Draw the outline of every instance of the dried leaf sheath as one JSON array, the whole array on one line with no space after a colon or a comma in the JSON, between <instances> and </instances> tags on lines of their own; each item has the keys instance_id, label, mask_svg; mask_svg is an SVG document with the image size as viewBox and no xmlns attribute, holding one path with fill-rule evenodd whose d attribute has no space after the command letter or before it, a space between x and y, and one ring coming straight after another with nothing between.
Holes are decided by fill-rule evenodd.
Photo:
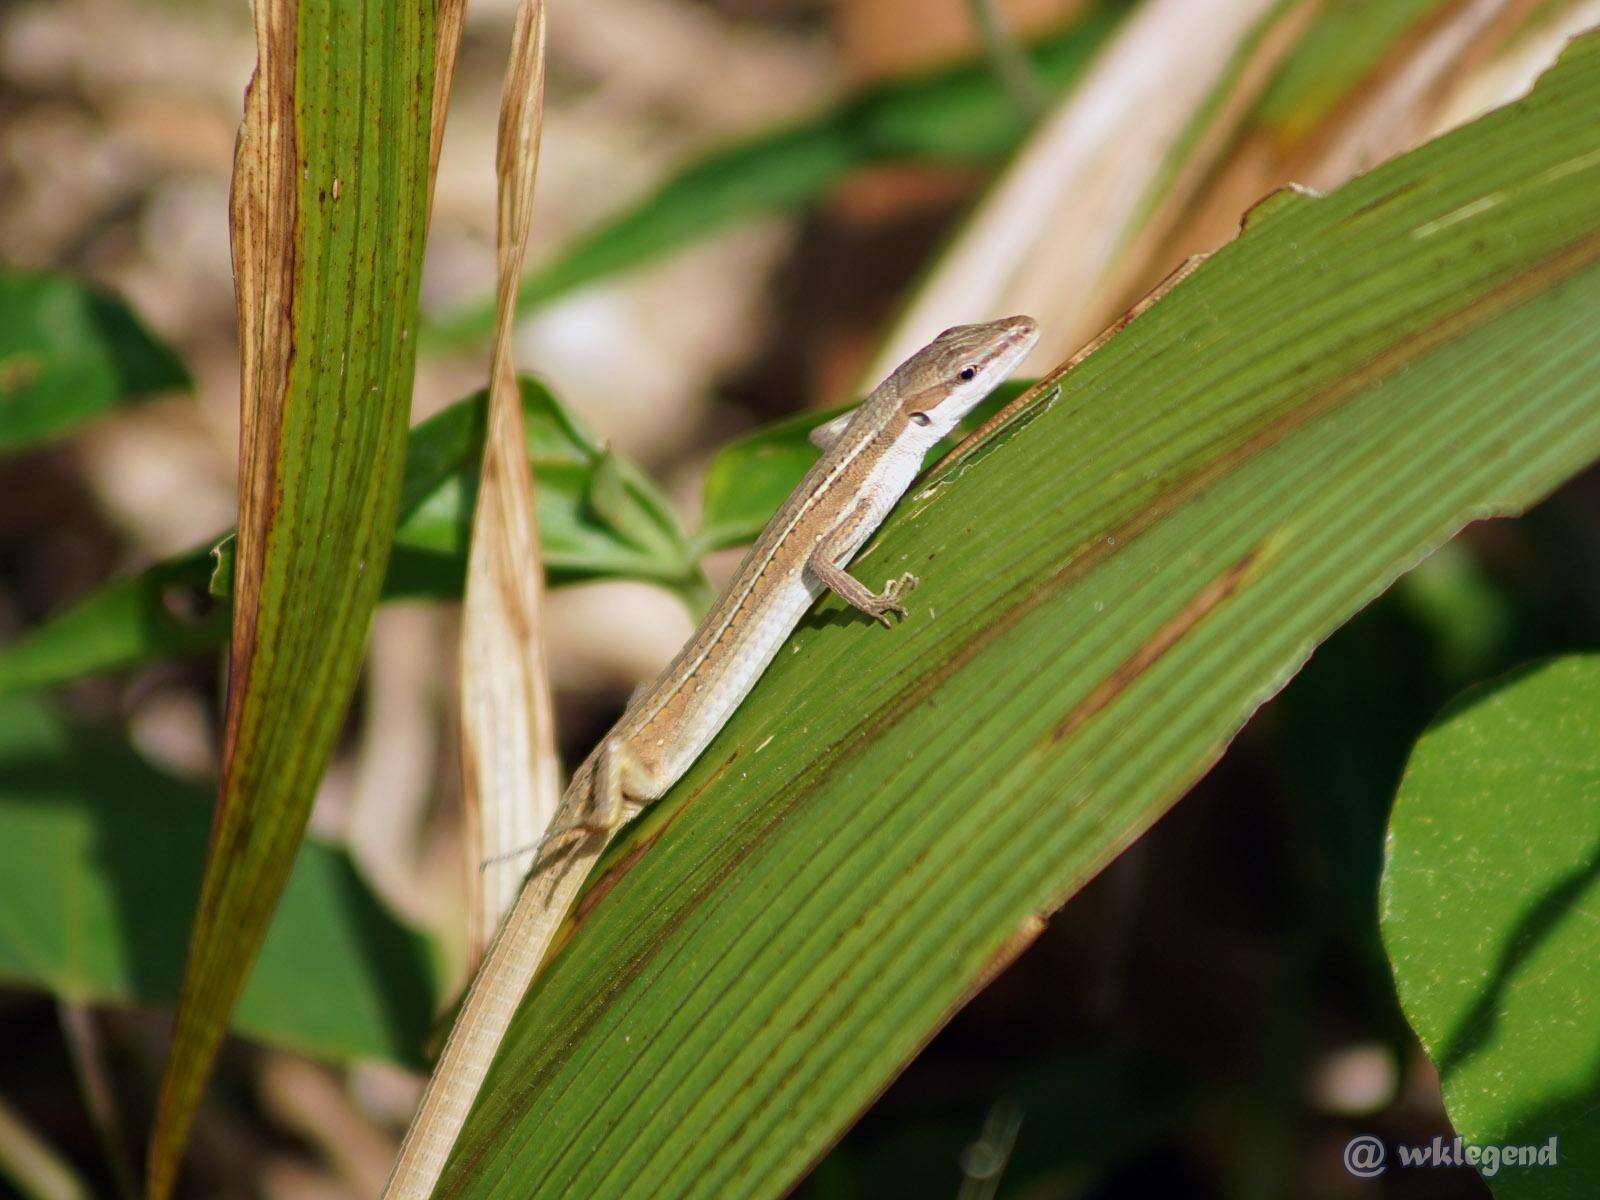
<instances>
[{"instance_id":1,"label":"dried leaf sheath","mask_svg":"<svg viewBox=\"0 0 1600 1200\"><path fill-rule=\"evenodd\" d=\"M491 362L490 409L464 601L461 659L463 792L468 814L469 948L473 964L488 950L407 1133L384 1195L422 1198L431 1192L512 1015L549 939L547 927L561 920L588 871L586 866L544 877L518 895L535 846L561 798L553 716L541 631L542 581L534 492L510 343L516 292L524 258L536 175L543 92L544 11L540 0L526 0L519 8L504 90L497 157L499 188L497 222L498 322ZM498 938L493 937L513 900L517 906Z\"/></svg>"},{"instance_id":2,"label":"dried leaf sheath","mask_svg":"<svg viewBox=\"0 0 1600 1200\"><path fill-rule=\"evenodd\" d=\"M1202 179L1204 168L1292 46L1318 0L1157 0L1137 8L1076 88L1062 99L1013 160L944 255L865 374L874 379L947 324L1016 310L1035 314L1045 332L1023 372L1047 370L1078 348L1118 314L1103 298L1125 295L1130 258L1138 266L1151 223L1172 217L1171 205Z\"/></svg>"},{"instance_id":3,"label":"dried leaf sheath","mask_svg":"<svg viewBox=\"0 0 1600 1200\"><path fill-rule=\"evenodd\" d=\"M232 255L240 330L241 390L239 540L257 551L236 557L236 596L258 598L264 559L261 554L271 517L278 428L293 348L293 330L281 316L291 308L296 268L293 232L297 216L295 120L294 113L296 57L294 3L265 1L254 6L259 62L246 94L245 113L236 147L231 203ZM230 647L229 681L245 679L254 650L258 604L241 600L234 605L234 632ZM235 751L244 690L236 686L229 689L222 778L227 779Z\"/></svg>"},{"instance_id":4,"label":"dried leaf sheath","mask_svg":"<svg viewBox=\"0 0 1600 1200\"><path fill-rule=\"evenodd\" d=\"M463 796L468 818L469 962L475 966L517 893L537 841L555 810L560 790L553 713L542 635L543 586L533 479L528 459L522 411L510 345L516 289L524 260L537 167L543 91L543 8L537 1L520 7L504 91L497 158L499 182L497 238L499 318L490 366L489 416L464 599L461 660Z\"/></svg>"},{"instance_id":5,"label":"dried leaf sheath","mask_svg":"<svg viewBox=\"0 0 1600 1200\"><path fill-rule=\"evenodd\" d=\"M241 326L241 493L233 639L219 796L148 1165L148 1194L158 1200L171 1193L182 1148L218 1045L282 891L352 694L394 533L412 380L418 288L431 187L435 72L455 51L436 37L436 26L455 30L454 3L371 0L260 0L255 15L259 57L237 149L233 200L234 260Z\"/></svg>"}]
</instances>

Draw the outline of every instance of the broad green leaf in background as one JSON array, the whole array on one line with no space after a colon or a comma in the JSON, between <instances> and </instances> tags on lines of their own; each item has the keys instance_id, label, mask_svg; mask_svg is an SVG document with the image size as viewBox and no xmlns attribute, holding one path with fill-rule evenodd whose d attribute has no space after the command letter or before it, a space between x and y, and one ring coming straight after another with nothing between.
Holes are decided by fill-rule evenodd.
<instances>
[{"instance_id":1,"label":"broad green leaf in background","mask_svg":"<svg viewBox=\"0 0 1600 1200\"><path fill-rule=\"evenodd\" d=\"M317 788L344 721L389 560L400 502L415 354L418 297L435 159L462 0L260 0L254 10L258 56L236 148L231 225L241 336L240 516L227 703L218 799L148 1159L148 1200L166 1200L219 1044L293 865Z\"/></svg>"},{"instance_id":2,"label":"broad green leaf in background","mask_svg":"<svg viewBox=\"0 0 1600 1200\"><path fill-rule=\"evenodd\" d=\"M1559 1166L1499 1168L1487 1181L1498 1198L1590 1197L1600 1193L1600 827L1600 659L1586 654L1536 664L1464 694L1422 735L1408 764L1391 816L1381 898L1383 936L1404 1011L1437 1068L1450 1119L1464 1140L1477 1146L1543 1145L1558 1138Z\"/></svg>"},{"instance_id":3,"label":"broad green leaf in background","mask_svg":"<svg viewBox=\"0 0 1600 1200\"><path fill-rule=\"evenodd\" d=\"M538 481L540 534L550 584L557 585L601 578L632 578L659 582L695 603L704 588L690 549L666 500L637 468L602 447L540 384L525 377L521 381L529 453ZM217 540L215 554L203 549L167 560L135 576L115 580L0 649L0 693L61 683L89 674L138 665L154 659L203 652L226 643L228 612L205 599L232 595L234 541L231 534ZM459 597L483 438L485 404L481 392L438 413L412 429L408 442L398 528L382 596ZM600 498L596 481L603 463L607 481Z\"/></svg>"},{"instance_id":4,"label":"broad green leaf in background","mask_svg":"<svg viewBox=\"0 0 1600 1200\"><path fill-rule=\"evenodd\" d=\"M175 997L199 884L210 811L208 789L160 772L110 733L72 729L44 704L26 696L0 700L0 980L45 989L70 1002L166 1006ZM311 840L303 849L232 1023L240 1033L329 1060L380 1058L415 1066L435 1008L434 954L424 939L400 925L359 878L344 852Z\"/></svg>"},{"instance_id":5,"label":"broad green leaf in background","mask_svg":"<svg viewBox=\"0 0 1600 1200\"><path fill-rule=\"evenodd\" d=\"M876 162L907 159L957 164L990 164L1016 145L1027 128L1027 118L984 62L973 62L922 77L876 85L818 117L713 153L683 169L646 198L582 238L526 277L517 302L524 313L584 284L639 265L742 220L795 208L818 197L853 171ZM1091 0L1068 27L1030 47L1037 76L1053 88L1065 88L1076 78L1130 6L1119 0ZM485 299L448 316L424 331L426 348L441 349L489 334L493 303Z\"/></svg>"},{"instance_id":6,"label":"broad green leaf in background","mask_svg":"<svg viewBox=\"0 0 1600 1200\"><path fill-rule=\"evenodd\" d=\"M66 435L96 416L158 392L190 387L189 375L173 351L157 340L122 302L67 274L18 271L0 267L0 452L11 451Z\"/></svg>"},{"instance_id":7,"label":"broad green leaf in background","mask_svg":"<svg viewBox=\"0 0 1600 1200\"><path fill-rule=\"evenodd\" d=\"M538 381L522 376L520 383L529 457L538 483L538 515L543 556L552 585L602 578L648 579L686 590L699 585L696 569L671 505L639 469L607 448ZM408 440L398 528L384 595L456 597L461 591L484 436L485 393L478 392L414 427ZM224 538L211 591L227 595L232 587L232 541Z\"/></svg>"},{"instance_id":8,"label":"broad green leaf in background","mask_svg":"<svg viewBox=\"0 0 1600 1200\"><path fill-rule=\"evenodd\" d=\"M1324 637L1469 520L1519 510L1600 456L1600 324L1600 36L1578 41L1527 99L1386 165L1323 199L1287 195L1258 210L1242 235L1083 360L1018 402L1015 413L917 487L853 567L869 581L911 569L923 578L906 621L889 633L829 599L805 623L696 766L622 838L596 874L561 945L521 1005L435 1196L781 1195L961 1003L1025 944L1030 930L1183 793Z\"/></svg>"}]
</instances>

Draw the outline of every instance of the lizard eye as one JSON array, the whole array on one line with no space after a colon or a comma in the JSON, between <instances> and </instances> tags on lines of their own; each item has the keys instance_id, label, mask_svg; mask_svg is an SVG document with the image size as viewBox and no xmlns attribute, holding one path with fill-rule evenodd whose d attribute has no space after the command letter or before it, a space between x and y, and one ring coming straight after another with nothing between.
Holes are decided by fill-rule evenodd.
<instances>
[{"instance_id":1,"label":"lizard eye","mask_svg":"<svg viewBox=\"0 0 1600 1200\"><path fill-rule=\"evenodd\" d=\"M964 381L970 381L975 378L976 372L976 368L972 366L968 366L961 369L959 373L960 379Z\"/></svg>"},{"instance_id":2,"label":"lizard eye","mask_svg":"<svg viewBox=\"0 0 1600 1200\"><path fill-rule=\"evenodd\" d=\"M909 414L909 419L918 426L928 426L931 419L925 412L915 411Z\"/></svg>"}]
</instances>

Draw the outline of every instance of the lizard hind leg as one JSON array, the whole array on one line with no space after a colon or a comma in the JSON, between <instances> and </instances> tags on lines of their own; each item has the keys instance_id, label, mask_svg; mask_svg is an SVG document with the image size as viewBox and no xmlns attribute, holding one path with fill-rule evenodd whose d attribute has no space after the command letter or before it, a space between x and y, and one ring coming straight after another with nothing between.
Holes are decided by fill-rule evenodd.
<instances>
[{"instance_id":1,"label":"lizard hind leg","mask_svg":"<svg viewBox=\"0 0 1600 1200\"><path fill-rule=\"evenodd\" d=\"M601 745L595 757L587 788L572 798L575 802L559 811L547 834L548 840L563 835L610 835L626 820L626 804L630 786L641 773L626 745L617 737L608 737Z\"/></svg>"}]
</instances>

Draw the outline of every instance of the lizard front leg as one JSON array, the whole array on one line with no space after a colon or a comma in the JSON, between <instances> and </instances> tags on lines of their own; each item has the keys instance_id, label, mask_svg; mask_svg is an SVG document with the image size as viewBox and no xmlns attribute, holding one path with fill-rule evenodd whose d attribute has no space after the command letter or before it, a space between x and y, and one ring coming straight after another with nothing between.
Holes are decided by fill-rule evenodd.
<instances>
[{"instance_id":1,"label":"lizard front leg","mask_svg":"<svg viewBox=\"0 0 1600 1200\"><path fill-rule=\"evenodd\" d=\"M860 611L887 626L891 626L890 613L905 618L907 611L901 600L918 584L917 577L908 573L887 582L882 593L876 593L837 564L847 554L846 544L854 525L854 511L850 516L819 542L807 559L807 568L818 581Z\"/></svg>"}]
</instances>

